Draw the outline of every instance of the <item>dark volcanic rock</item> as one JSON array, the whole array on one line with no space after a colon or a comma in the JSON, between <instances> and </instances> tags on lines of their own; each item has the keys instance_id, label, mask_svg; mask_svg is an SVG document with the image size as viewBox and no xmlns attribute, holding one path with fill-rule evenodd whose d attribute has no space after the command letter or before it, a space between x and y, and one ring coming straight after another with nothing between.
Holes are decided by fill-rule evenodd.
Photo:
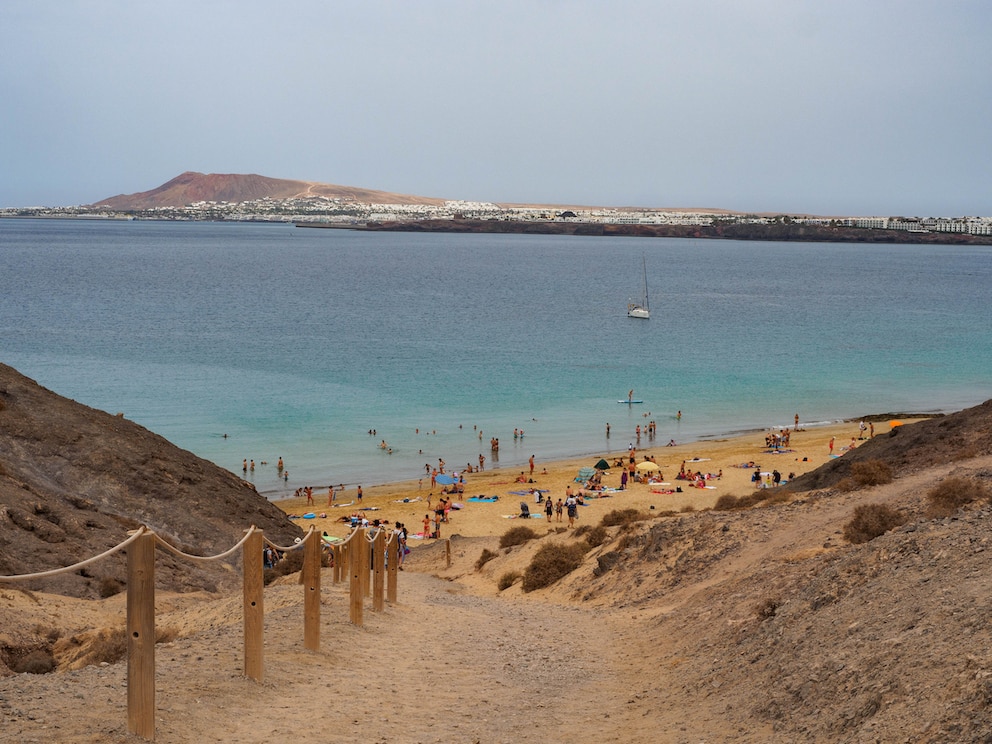
<instances>
[{"instance_id":1,"label":"dark volcanic rock","mask_svg":"<svg viewBox=\"0 0 992 744\"><path fill-rule=\"evenodd\" d=\"M145 525L185 552L202 555L219 554L237 542L251 524L261 528L270 539L284 545L303 533L283 513L237 476L178 447L127 419L89 408L48 391L4 364L0 364L0 575L32 573L69 565L102 552L126 539L128 530ZM126 557L120 553L78 571L17 586L84 597L98 596L107 587L126 581ZM159 550L156 565L157 586L177 590L214 589L228 581L240 581L239 573L217 563L198 565Z\"/></svg>"}]
</instances>

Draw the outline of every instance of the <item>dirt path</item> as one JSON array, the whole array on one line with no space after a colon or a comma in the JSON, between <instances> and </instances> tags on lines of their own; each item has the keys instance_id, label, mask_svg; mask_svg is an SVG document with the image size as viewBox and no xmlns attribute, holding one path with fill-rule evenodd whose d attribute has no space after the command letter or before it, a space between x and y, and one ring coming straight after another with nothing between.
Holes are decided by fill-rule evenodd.
<instances>
[{"instance_id":1,"label":"dirt path","mask_svg":"<svg viewBox=\"0 0 992 744\"><path fill-rule=\"evenodd\" d=\"M537 602L512 602L462 593L459 585L409 571L402 575L400 604L379 615L366 611L365 627L348 625L345 587L324 587L321 652L308 652L302 649L302 609L293 599L300 590L291 584L267 589L266 680L261 686L241 677L241 631L236 607L231 602L229 619L216 621L215 627L158 647L156 742L263 742L289 737L302 742L352 741L383 742L658 741L658 737L623 716L630 690L621 665L615 663L616 638L610 616L584 609ZM0 741L130 741L126 736L125 663L57 675L23 676L0 680L0 707L4 720ZM217 618L217 607L201 609ZM159 623L171 622L167 611Z\"/></svg>"}]
</instances>

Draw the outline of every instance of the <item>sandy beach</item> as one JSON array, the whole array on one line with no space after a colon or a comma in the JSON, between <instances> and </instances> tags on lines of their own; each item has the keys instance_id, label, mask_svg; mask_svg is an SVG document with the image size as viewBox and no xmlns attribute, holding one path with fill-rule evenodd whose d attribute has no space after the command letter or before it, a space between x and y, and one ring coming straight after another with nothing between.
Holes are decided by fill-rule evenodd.
<instances>
[{"instance_id":1,"label":"sandy beach","mask_svg":"<svg viewBox=\"0 0 992 744\"><path fill-rule=\"evenodd\" d=\"M789 430L789 445L777 451L766 446L766 435L780 434L782 430L754 432L735 437L671 446L642 439L643 448L635 450L637 464L652 457L660 468L660 481L651 483L631 483L620 492L621 468L611 467L601 479L608 492L586 498L578 519L593 524L611 510L627 508L660 512L696 511L711 508L721 495L745 496L756 488L752 480L756 467L742 467L753 462L765 474L777 470L784 481L791 472L797 476L816 468L831 458L829 442L834 439L833 456L841 456L848 446L859 444L859 421ZM556 501L564 497L568 487L579 493L583 485L575 480L580 469L595 465L601 457L595 456L551 462L536 461L533 476L527 468L501 468L467 473L454 468L466 480L463 494L443 494L441 485L431 489L429 475L423 479L363 488L363 498L359 505L356 488L336 489L334 502L329 507L327 488L314 489L312 506L302 497L274 502L305 529L310 525L331 536L344 537L350 532L349 516L360 511L371 521L375 519L406 524L412 548L432 541L419 539L429 500L432 506L442 497L462 506L449 512L449 522L442 525L441 537L474 537L498 535L517 523L521 501L529 503L532 527L546 523L542 505L536 503L530 491L537 488ZM710 475L702 489L676 477L683 470ZM873 424L875 436L889 431L888 422ZM499 497L495 502L468 501L469 497ZM612 466L619 455L602 455Z\"/></svg>"}]
</instances>

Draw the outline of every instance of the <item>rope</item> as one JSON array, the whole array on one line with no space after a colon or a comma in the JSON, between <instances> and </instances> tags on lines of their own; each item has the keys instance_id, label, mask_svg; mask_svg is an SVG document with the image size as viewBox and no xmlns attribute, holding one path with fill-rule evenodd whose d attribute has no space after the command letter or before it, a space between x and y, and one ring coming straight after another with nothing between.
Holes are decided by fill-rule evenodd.
<instances>
[{"instance_id":1,"label":"rope","mask_svg":"<svg viewBox=\"0 0 992 744\"><path fill-rule=\"evenodd\" d=\"M307 541L314 534L316 534L316 530L312 525L303 538L298 543L294 543L293 545L284 547L277 545L266 538L263 538L265 543L271 547L281 552L290 552L302 548Z\"/></svg>"},{"instance_id":2,"label":"rope","mask_svg":"<svg viewBox=\"0 0 992 744\"><path fill-rule=\"evenodd\" d=\"M146 532L146 527L142 526L129 537L119 544L98 555L69 566L35 573L9 576L0 575L0 582L11 582L26 581L53 576L78 570L109 556L123 549Z\"/></svg>"},{"instance_id":3,"label":"rope","mask_svg":"<svg viewBox=\"0 0 992 744\"><path fill-rule=\"evenodd\" d=\"M208 562L223 559L237 551L257 529L253 524L246 532L245 536L231 548L224 552L214 556L197 556L186 553L173 546L157 535L156 536L156 543L177 556L191 560L195 562Z\"/></svg>"}]
</instances>

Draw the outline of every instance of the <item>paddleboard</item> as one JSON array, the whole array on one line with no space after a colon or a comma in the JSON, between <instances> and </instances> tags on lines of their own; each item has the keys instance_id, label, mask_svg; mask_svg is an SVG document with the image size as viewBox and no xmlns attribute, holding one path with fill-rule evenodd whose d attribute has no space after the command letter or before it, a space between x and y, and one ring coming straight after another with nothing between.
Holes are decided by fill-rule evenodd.
<instances>
[{"instance_id":1,"label":"paddleboard","mask_svg":"<svg viewBox=\"0 0 992 744\"><path fill-rule=\"evenodd\" d=\"M635 399L633 400L618 400L617 402L621 404L641 404L645 401L639 399Z\"/></svg>"}]
</instances>

